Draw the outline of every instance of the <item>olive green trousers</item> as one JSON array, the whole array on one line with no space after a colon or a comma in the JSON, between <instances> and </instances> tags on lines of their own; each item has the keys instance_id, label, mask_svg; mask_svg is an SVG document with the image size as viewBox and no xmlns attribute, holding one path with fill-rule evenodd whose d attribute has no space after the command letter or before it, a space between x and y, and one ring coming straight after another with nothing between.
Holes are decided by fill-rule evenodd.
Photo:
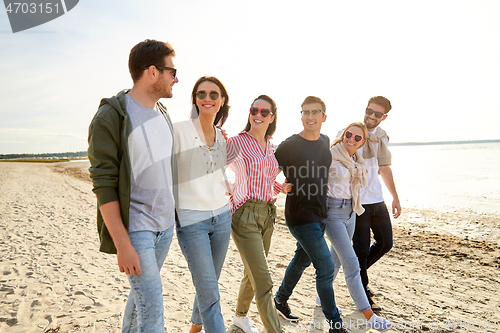
<instances>
[{"instance_id":1,"label":"olive green trousers","mask_svg":"<svg viewBox=\"0 0 500 333\"><path fill-rule=\"evenodd\" d=\"M272 290L273 282L268 267L266 258L269 252L276 214L276 208L273 201L269 202L257 200L249 200L233 214L231 230L232 238L238 249L245 268L244 271L244 276L241 282L235 313L239 316L246 316L248 312L253 298L255 297L257 308L264 326L268 333L280 333L282 332L280 323L274 303Z\"/></svg>"}]
</instances>

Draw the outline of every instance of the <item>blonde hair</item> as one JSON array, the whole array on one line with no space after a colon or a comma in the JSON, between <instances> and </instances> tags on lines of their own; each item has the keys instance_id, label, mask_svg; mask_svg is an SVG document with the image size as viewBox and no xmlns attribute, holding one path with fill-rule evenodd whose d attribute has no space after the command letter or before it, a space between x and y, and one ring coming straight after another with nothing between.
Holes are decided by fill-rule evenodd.
<instances>
[{"instance_id":1,"label":"blonde hair","mask_svg":"<svg viewBox=\"0 0 500 333\"><path fill-rule=\"evenodd\" d=\"M344 129L341 136L337 137L332 143L330 147L330 148L337 144L344 141L345 133L349 128L353 127L357 127L360 128L363 132L363 137L364 135L363 142L363 143L358 149L362 147L365 143L367 138L367 130L366 126L364 122L353 122Z\"/></svg>"}]
</instances>

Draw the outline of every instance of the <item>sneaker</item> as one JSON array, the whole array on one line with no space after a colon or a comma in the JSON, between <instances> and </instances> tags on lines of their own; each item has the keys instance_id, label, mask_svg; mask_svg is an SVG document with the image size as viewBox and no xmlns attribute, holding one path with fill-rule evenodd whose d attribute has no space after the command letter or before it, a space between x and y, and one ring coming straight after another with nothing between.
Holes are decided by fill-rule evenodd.
<instances>
[{"instance_id":1,"label":"sneaker","mask_svg":"<svg viewBox=\"0 0 500 333\"><path fill-rule=\"evenodd\" d=\"M239 317L235 315L234 314L233 323L233 324L241 329L246 333L259 333L258 329L257 328L250 318L246 316Z\"/></svg>"},{"instance_id":2,"label":"sneaker","mask_svg":"<svg viewBox=\"0 0 500 333\"><path fill-rule=\"evenodd\" d=\"M367 326L381 332L391 329L394 326L391 322L384 318L382 318L374 314L367 322Z\"/></svg>"},{"instance_id":3,"label":"sneaker","mask_svg":"<svg viewBox=\"0 0 500 333\"><path fill-rule=\"evenodd\" d=\"M299 319L299 317L291 312L291 310L287 302L281 303L281 304L276 301L276 298L274 298L274 300L275 306L279 314L284 318L291 321L298 321Z\"/></svg>"},{"instance_id":4,"label":"sneaker","mask_svg":"<svg viewBox=\"0 0 500 333\"><path fill-rule=\"evenodd\" d=\"M329 330L329 333L349 333L349 331L343 327L342 327L338 329L334 328L330 328Z\"/></svg>"},{"instance_id":5,"label":"sneaker","mask_svg":"<svg viewBox=\"0 0 500 333\"><path fill-rule=\"evenodd\" d=\"M316 304L319 306L321 306L321 301L318 295L316 298ZM342 309L337 306L337 309L340 315L342 313Z\"/></svg>"},{"instance_id":6,"label":"sneaker","mask_svg":"<svg viewBox=\"0 0 500 333\"><path fill-rule=\"evenodd\" d=\"M380 311L382 310L381 306L374 302L373 299L369 296L367 296L369 303L373 311Z\"/></svg>"}]
</instances>

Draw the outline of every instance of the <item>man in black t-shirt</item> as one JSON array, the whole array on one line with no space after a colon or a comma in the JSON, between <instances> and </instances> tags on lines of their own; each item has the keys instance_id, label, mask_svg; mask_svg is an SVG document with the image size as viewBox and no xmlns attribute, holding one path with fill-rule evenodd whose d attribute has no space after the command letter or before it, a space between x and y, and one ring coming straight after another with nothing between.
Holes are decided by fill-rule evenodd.
<instances>
[{"instance_id":1,"label":"man in black t-shirt","mask_svg":"<svg viewBox=\"0 0 500 333\"><path fill-rule=\"evenodd\" d=\"M327 119L325 103L320 98L313 96L308 96L302 104L302 121L304 129L298 134L293 135L280 144L275 154L281 168L288 181L292 184L292 189L287 195L285 207L285 217L288 228L297 241L297 247L294 257L287 267L283 280L275 296L275 304L279 314L288 320L295 321L299 319L290 309L287 302L300 278L304 270L312 263L316 270L316 288L321 301L323 313L328 321L329 333L338 333L347 332L342 326L342 321L335 303L333 288L334 263L328 246L324 238L325 222L327 215L327 197L329 168L332 160L329 148L329 138L320 133L322 123Z\"/></svg>"}]
</instances>

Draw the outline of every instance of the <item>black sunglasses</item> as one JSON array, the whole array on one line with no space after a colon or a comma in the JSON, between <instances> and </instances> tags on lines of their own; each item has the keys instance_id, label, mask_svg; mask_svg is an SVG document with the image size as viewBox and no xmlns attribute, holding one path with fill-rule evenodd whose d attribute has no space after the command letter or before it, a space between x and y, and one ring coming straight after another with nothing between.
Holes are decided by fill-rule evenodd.
<instances>
[{"instance_id":1,"label":"black sunglasses","mask_svg":"<svg viewBox=\"0 0 500 333\"><path fill-rule=\"evenodd\" d=\"M164 66L155 65L151 65L144 68L147 69L151 66L155 66L157 69L162 70L170 70L175 80L176 76L177 70L178 69Z\"/></svg>"},{"instance_id":2,"label":"black sunglasses","mask_svg":"<svg viewBox=\"0 0 500 333\"><path fill-rule=\"evenodd\" d=\"M375 113L375 117L378 118L382 118L385 114L385 113L374 111L374 110L370 108L366 108L366 111L365 111L367 115L373 115L371 114Z\"/></svg>"},{"instance_id":3,"label":"black sunglasses","mask_svg":"<svg viewBox=\"0 0 500 333\"><path fill-rule=\"evenodd\" d=\"M209 94L210 98L215 101L216 100L219 98L219 93L216 91L210 91ZM207 94L207 92L205 91L198 91L196 94L197 98L200 99L200 100L205 98Z\"/></svg>"},{"instance_id":4,"label":"black sunglasses","mask_svg":"<svg viewBox=\"0 0 500 333\"><path fill-rule=\"evenodd\" d=\"M357 135L356 135L353 133L347 130L346 129L345 136L348 139L352 137L354 134L354 138L355 142L360 142L363 138L363 136Z\"/></svg>"},{"instance_id":5,"label":"black sunglasses","mask_svg":"<svg viewBox=\"0 0 500 333\"><path fill-rule=\"evenodd\" d=\"M260 112L263 118L266 118L269 114L273 113L267 108L263 108L259 109L258 107L251 107L250 109L250 113L254 116L258 114Z\"/></svg>"}]
</instances>

